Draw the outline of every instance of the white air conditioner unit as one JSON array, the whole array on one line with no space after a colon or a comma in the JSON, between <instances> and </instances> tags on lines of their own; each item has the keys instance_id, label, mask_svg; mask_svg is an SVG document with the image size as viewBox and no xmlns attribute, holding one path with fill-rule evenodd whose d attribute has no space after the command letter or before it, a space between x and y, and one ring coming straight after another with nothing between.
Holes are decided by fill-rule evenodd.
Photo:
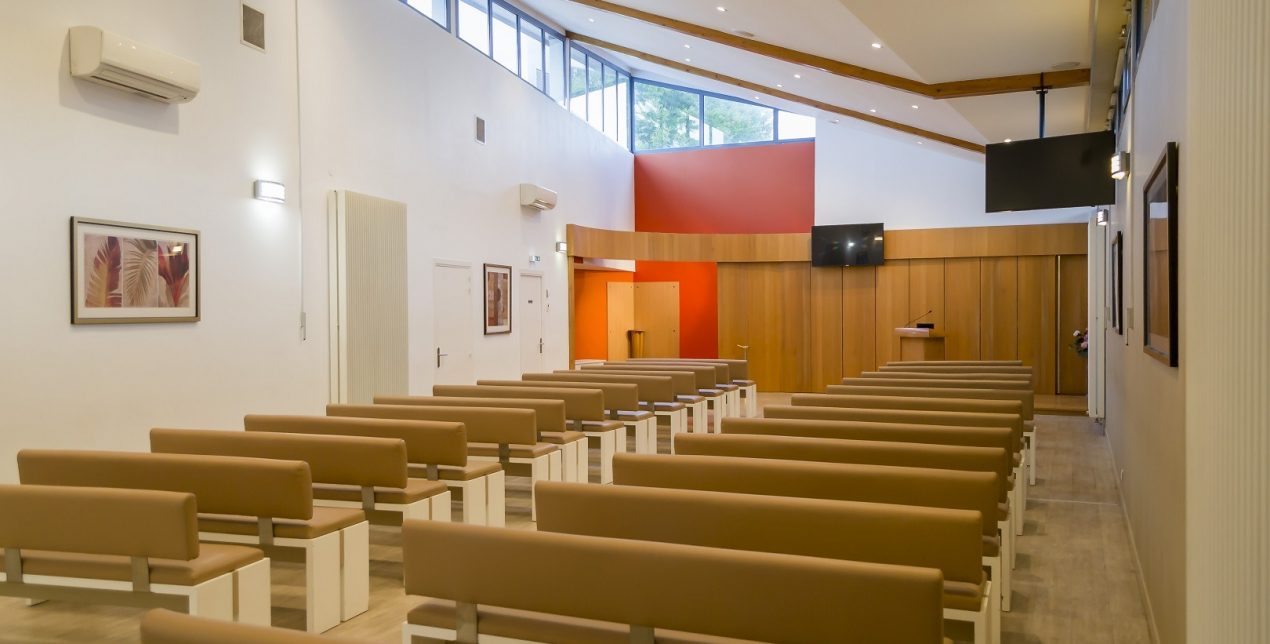
<instances>
[{"instance_id":1,"label":"white air conditioner unit","mask_svg":"<svg viewBox=\"0 0 1270 644\"><path fill-rule=\"evenodd\" d=\"M550 210L556 208L558 196L556 192L534 184L524 183L520 185L520 202L522 206L534 208L540 210Z\"/></svg>"},{"instance_id":2,"label":"white air conditioner unit","mask_svg":"<svg viewBox=\"0 0 1270 644\"><path fill-rule=\"evenodd\" d=\"M200 69L198 64L92 26L75 26L69 30L70 54L70 72L73 77L127 91L152 99L168 103L181 103L190 101L198 94L200 87Z\"/></svg>"}]
</instances>

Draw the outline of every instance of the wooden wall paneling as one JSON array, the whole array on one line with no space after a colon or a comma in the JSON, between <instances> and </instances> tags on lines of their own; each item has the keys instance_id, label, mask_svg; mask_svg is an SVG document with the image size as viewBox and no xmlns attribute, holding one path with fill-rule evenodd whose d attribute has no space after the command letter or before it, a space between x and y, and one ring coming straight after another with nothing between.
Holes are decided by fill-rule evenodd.
<instances>
[{"instance_id":1,"label":"wooden wall paneling","mask_svg":"<svg viewBox=\"0 0 1270 644\"><path fill-rule=\"evenodd\" d=\"M809 326L808 339L808 365L807 382L799 389L804 391L821 392L827 385L839 383L842 377L843 365L843 274L845 269L840 267L811 267L809 279L809 305L806 320Z\"/></svg>"},{"instance_id":2,"label":"wooden wall paneling","mask_svg":"<svg viewBox=\"0 0 1270 644\"><path fill-rule=\"evenodd\" d=\"M809 314L811 310L811 264L803 262L782 262L765 265L771 267L775 274L773 281L776 291L768 293L771 302L779 302L776 319L771 320L773 331L763 340L772 344L775 359L780 366L780 391L793 392L807 390L811 363L810 352Z\"/></svg>"},{"instance_id":3,"label":"wooden wall paneling","mask_svg":"<svg viewBox=\"0 0 1270 644\"><path fill-rule=\"evenodd\" d=\"M892 360L898 360L900 353L898 337L894 334L894 329L903 325L912 317L909 309L910 293L910 267L907 260L889 261L876 267L875 312L875 360L877 364L872 366L871 370Z\"/></svg>"},{"instance_id":4,"label":"wooden wall paneling","mask_svg":"<svg viewBox=\"0 0 1270 644\"><path fill-rule=\"evenodd\" d=\"M679 357L679 284L675 282L641 282L634 285L634 305L635 328L644 331L645 357Z\"/></svg>"},{"instance_id":5,"label":"wooden wall paneling","mask_svg":"<svg viewBox=\"0 0 1270 644\"><path fill-rule=\"evenodd\" d=\"M1019 359L1034 367L1036 393L1051 395L1057 393L1056 375L1057 345L1056 317L1057 301L1057 269L1056 258L1052 256L1018 257L1018 291L1019 295L1018 334Z\"/></svg>"},{"instance_id":6,"label":"wooden wall paneling","mask_svg":"<svg viewBox=\"0 0 1270 644\"><path fill-rule=\"evenodd\" d=\"M1037 225L898 230L885 232L885 259L954 258L1087 254L1087 224L1051 224Z\"/></svg>"},{"instance_id":7,"label":"wooden wall paneling","mask_svg":"<svg viewBox=\"0 0 1270 644\"><path fill-rule=\"evenodd\" d=\"M624 360L630 357L627 330L636 329L635 314L635 285L631 282L609 282L607 286L607 359L612 360Z\"/></svg>"},{"instance_id":8,"label":"wooden wall paneling","mask_svg":"<svg viewBox=\"0 0 1270 644\"><path fill-rule=\"evenodd\" d=\"M738 269L743 273L747 288L742 315L747 319L750 369L751 376L763 391L784 392L794 385L797 378L785 379L785 371L797 369L797 357L801 357L795 347L781 347L784 312L784 301L778 263L757 263L738 265Z\"/></svg>"},{"instance_id":9,"label":"wooden wall paneling","mask_svg":"<svg viewBox=\"0 0 1270 644\"><path fill-rule=\"evenodd\" d=\"M1079 356L1072 347L1074 331L1088 329L1088 312L1087 255L1073 256L1059 256L1058 261L1058 308L1057 312L1058 326L1057 332L1058 354L1058 394L1081 395L1087 394L1088 358Z\"/></svg>"},{"instance_id":10,"label":"wooden wall paneling","mask_svg":"<svg viewBox=\"0 0 1270 644\"><path fill-rule=\"evenodd\" d=\"M916 259L909 262L910 269L909 316L907 322L932 310L930 314L918 321L934 323L937 331L945 331L945 268L943 259Z\"/></svg>"},{"instance_id":11,"label":"wooden wall paneling","mask_svg":"<svg viewBox=\"0 0 1270 644\"><path fill-rule=\"evenodd\" d=\"M723 358L741 359L745 357L745 351L738 345L750 345L746 304L748 289L747 273L744 264L720 263L717 270L718 328L718 357Z\"/></svg>"},{"instance_id":12,"label":"wooden wall paneling","mask_svg":"<svg viewBox=\"0 0 1270 644\"><path fill-rule=\"evenodd\" d=\"M843 377L857 377L861 372L875 369L878 364L876 357L877 348L875 306L876 268L871 266L842 268L842 367Z\"/></svg>"},{"instance_id":13,"label":"wooden wall paneling","mask_svg":"<svg viewBox=\"0 0 1270 644\"><path fill-rule=\"evenodd\" d=\"M1018 359L1018 310L1019 306L1018 289L1018 257L986 258L981 260L981 360L1009 360Z\"/></svg>"},{"instance_id":14,"label":"wooden wall paneling","mask_svg":"<svg viewBox=\"0 0 1270 644\"><path fill-rule=\"evenodd\" d=\"M945 357L949 360L981 360L980 340L981 310L980 296L981 282L981 260L977 258L956 258L945 260L945 289L946 322Z\"/></svg>"}]
</instances>

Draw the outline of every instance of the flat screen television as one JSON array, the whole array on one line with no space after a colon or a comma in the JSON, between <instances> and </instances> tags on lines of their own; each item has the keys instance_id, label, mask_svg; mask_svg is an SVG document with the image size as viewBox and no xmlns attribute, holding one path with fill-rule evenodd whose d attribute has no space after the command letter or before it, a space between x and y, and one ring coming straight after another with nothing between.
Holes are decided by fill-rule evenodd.
<instances>
[{"instance_id":1,"label":"flat screen television","mask_svg":"<svg viewBox=\"0 0 1270 644\"><path fill-rule=\"evenodd\" d=\"M813 266L842 266L879 265L883 263L884 253L884 244L883 223L815 226L812 229L811 246L811 261Z\"/></svg>"},{"instance_id":2,"label":"flat screen television","mask_svg":"<svg viewBox=\"0 0 1270 644\"><path fill-rule=\"evenodd\" d=\"M1021 211L1057 208L1106 205L1115 202L1115 181L1110 177L1109 162L1116 149L1114 134L1109 131L987 145L985 162L987 212Z\"/></svg>"}]
</instances>

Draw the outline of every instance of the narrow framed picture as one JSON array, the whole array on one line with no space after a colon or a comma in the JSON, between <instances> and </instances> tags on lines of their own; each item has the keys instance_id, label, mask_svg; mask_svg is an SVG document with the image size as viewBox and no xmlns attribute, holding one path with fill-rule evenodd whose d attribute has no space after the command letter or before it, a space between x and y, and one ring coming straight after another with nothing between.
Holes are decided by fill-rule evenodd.
<instances>
[{"instance_id":1,"label":"narrow framed picture","mask_svg":"<svg viewBox=\"0 0 1270 644\"><path fill-rule=\"evenodd\" d=\"M1178 146L1171 141L1146 183L1143 192L1144 318L1144 352L1171 367L1178 366L1178 223Z\"/></svg>"},{"instance_id":2,"label":"narrow framed picture","mask_svg":"<svg viewBox=\"0 0 1270 644\"><path fill-rule=\"evenodd\" d=\"M483 278L484 306L484 335L507 334L511 333L512 325L511 313L512 281L512 272L510 266L490 264L484 264Z\"/></svg>"},{"instance_id":3,"label":"narrow framed picture","mask_svg":"<svg viewBox=\"0 0 1270 644\"><path fill-rule=\"evenodd\" d=\"M196 322L200 320L200 231L83 218L71 218L71 324L116 324Z\"/></svg>"}]
</instances>

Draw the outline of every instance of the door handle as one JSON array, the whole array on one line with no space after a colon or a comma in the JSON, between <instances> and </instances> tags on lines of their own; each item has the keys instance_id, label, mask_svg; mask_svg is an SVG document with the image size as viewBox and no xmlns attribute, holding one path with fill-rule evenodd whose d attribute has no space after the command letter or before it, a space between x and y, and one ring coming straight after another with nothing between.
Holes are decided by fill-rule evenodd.
<instances>
[{"instance_id":1,"label":"door handle","mask_svg":"<svg viewBox=\"0 0 1270 644\"><path fill-rule=\"evenodd\" d=\"M442 353L439 347L436 350L436 365L438 368L441 367L441 357L448 357L448 354Z\"/></svg>"}]
</instances>

